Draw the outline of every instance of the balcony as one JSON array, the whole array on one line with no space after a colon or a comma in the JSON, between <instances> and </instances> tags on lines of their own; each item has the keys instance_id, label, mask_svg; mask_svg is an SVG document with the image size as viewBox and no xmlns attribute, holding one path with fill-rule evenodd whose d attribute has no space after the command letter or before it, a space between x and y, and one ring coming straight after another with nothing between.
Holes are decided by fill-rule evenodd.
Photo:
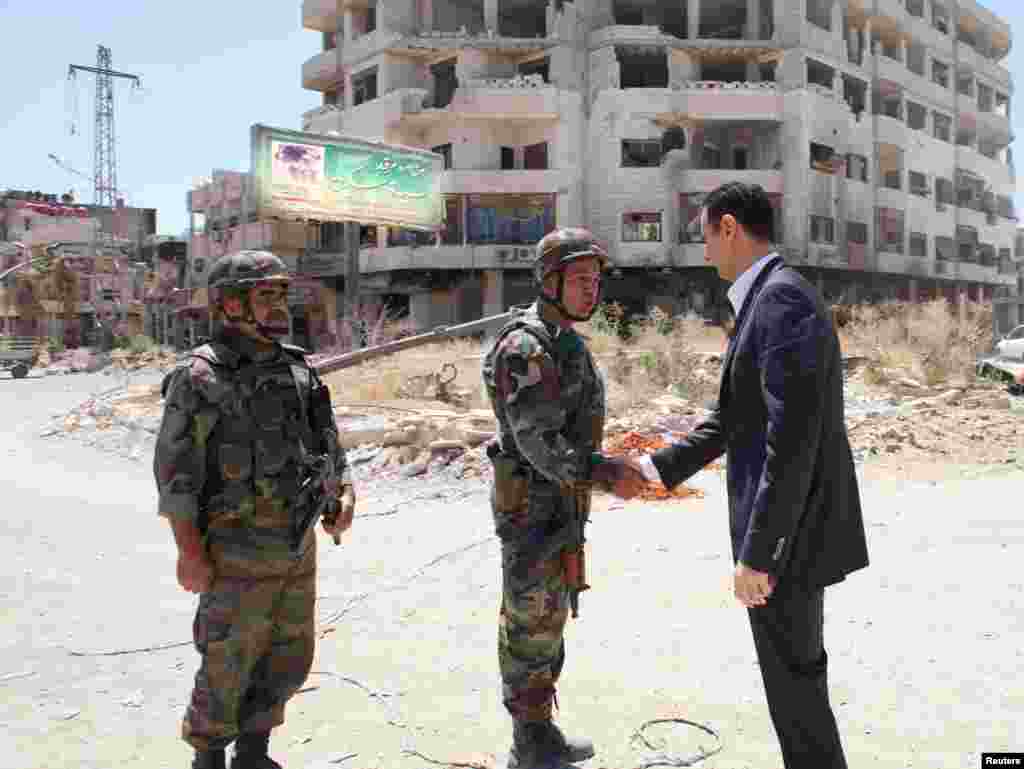
<instances>
[{"instance_id":1,"label":"balcony","mask_svg":"<svg viewBox=\"0 0 1024 769\"><path fill-rule=\"evenodd\" d=\"M760 184L768 194L782 194L784 190L784 179L782 171L772 170L730 170L705 169L701 170L688 170L681 175L678 187L678 191L682 193L708 193L727 181L738 181L750 184Z\"/></svg>"},{"instance_id":2,"label":"balcony","mask_svg":"<svg viewBox=\"0 0 1024 769\"><path fill-rule=\"evenodd\" d=\"M997 137L1009 144L1013 138L1013 132L1010 120L1007 116L995 111L986 112L978 111L975 114L978 128L985 135Z\"/></svg>"},{"instance_id":3,"label":"balcony","mask_svg":"<svg viewBox=\"0 0 1024 769\"><path fill-rule=\"evenodd\" d=\"M998 160L987 157L979 152L961 147L957 157L957 164L959 168L972 172L986 181L998 190L1013 182L1011 168L1006 164Z\"/></svg>"},{"instance_id":4,"label":"balcony","mask_svg":"<svg viewBox=\"0 0 1024 769\"><path fill-rule=\"evenodd\" d=\"M339 49L333 49L316 54L302 65L302 87L309 90L326 91L343 81L343 70L341 58L341 53Z\"/></svg>"},{"instance_id":5,"label":"balcony","mask_svg":"<svg viewBox=\"0 0 1024 769\"><path fill-rule=\"evenodd\" d=\"M324 133L334 130L340 132L341 123L343 112L342 108L335 105L324 105L303 113L302 118L303 131L317 133Z\"/></svg>"},{"instance_id":6,"label":"balcony","mask_svg":"<svg viewBox=\"0 0 1024 769\"><path fill-rule=\"evenodd\" d=\"M468 270L491 269L527 269L533 257L533 248L525 245L469 244L467 245L413 246L397 246L363 249L360 254L360 272L364 274L379 273L401 270Z\"/></svg>"},{"instance_id":7,"label":"balcony","mask_svg":"<svg viewBox=\"0 0 1024 769\"><path fill-rule=\"evenodd\" d=\"M781 121L783 115L782 96L776 83L765 82L684 81L673 86L668 92L668 102L669 114L656 115L655 120L672 121L673 113L701 120L736 120Z\"/></svg>"},{"instance_id":8,"label":"balcony","mask_svg":"<svg viewBox=\"0 0 1024 769\"><path fill-rule=\"evenodd\" d=\"M876 252L877 271L885 273L896 274L907 274L910 270L910 264L918 259L909 255L883 251Z\"/></svg>"},{"instance_id":9,"label":"balcony","mask_svg":"<svg viewBox=\"0 0 1024 769\"><path fill-rule=\"evenodd\" d=\"M532 120L557 121L559 117L559 94L555 87L544 82L538 74L511 78L467 80L455 90L451 103L444 108L423 107L424 98L417 102L411 97L404 109L403 122L414 124L457 123L466 120Z\"/></svg>"},{"instance_id":10,"label":"balcony","mask_svg":"<svg viewBox=\"0 0 1024 769\"><path fill-rule=\"evenodd\" d=\"M441 192L445 194L494 194L498 193L517 194L539 194L554 193L567 183L567 172L562 170L452 170L442 173L440 180Z\"/></svg>"},{"instance_id":11,"label":"balcony","mask_svg":"<svg viewBox=\"0 0 1024 769\"><path fill-rule=\"evenodd\" d=\"M374 31L362 35L344 44L343 61L346 66L356 65L370 57L400 42L403 38L402 34L377 27Z\"/></svg>"},{"instance_id":12,"label":"balcony","mask_svg":"<svg viewBox=\"0 0 1024 769\"><path fill-rule=\"evenodd\" d=\"M957 277L961 280L977 282L993 282L997 276L997 269L993 267L984 266L980 264L971 262L958 262Z\"/></svg>"},{"instance_id":13,"label":"balcony","mask_svg":"<svg viewBox=\"0 0 1024 769\"><path fill-rule=\"evenodd\" d=\"M658 26L624 25L611 25L595 31L591 35L590 48L594 49L612 45L658 44L670 37L662 32Z\"/></svg>"},{"instance_id":14,"label":"balcony","mask_svg":"<svg viewBox=\"0 0 1024 769\"><path fill-rule=\"evenodd\" d=\"M325 32L334 32L340 28L342 21L343 8L345 4L344 0L302 0L302 24L304 29Z\"/></svg>"},{"instance_id":15,"label":"balcony","mask_svg":"<svg viewBox=\"0 0 1024 769\"><path fill-rule=\"evenodd\" d=\"M958 43L957 52L961 67L973 71L985 79L994 81L998 84L1008 88L1011 86L1011 74L1008 68L1001 63L988 58L971 46L964 43Z\"/></svg>"}]
</instances>

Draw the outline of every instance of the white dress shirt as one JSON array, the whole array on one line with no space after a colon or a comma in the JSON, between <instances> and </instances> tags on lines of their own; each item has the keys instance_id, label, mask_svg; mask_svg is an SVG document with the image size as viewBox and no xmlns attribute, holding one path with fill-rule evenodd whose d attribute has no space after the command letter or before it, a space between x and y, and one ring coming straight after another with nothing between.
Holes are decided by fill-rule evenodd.
<instances>
[{"instance_id":1,"label":"white dress shirt","mask_svg":"<svg viewBox=\"0 0 1024 769\"><path fill-rule=\"evenodd\" d=\"M738 319L747 300L750 290L757 280L760 274L771 260L777 255L774 251L761 258L742 273L734 282L727 291L727 297L733 309L734 315ZM640 468L646 480L653 482L662 483L660 475L650 456L645 454L639 461Z\"/></svg>"}]
</instances>

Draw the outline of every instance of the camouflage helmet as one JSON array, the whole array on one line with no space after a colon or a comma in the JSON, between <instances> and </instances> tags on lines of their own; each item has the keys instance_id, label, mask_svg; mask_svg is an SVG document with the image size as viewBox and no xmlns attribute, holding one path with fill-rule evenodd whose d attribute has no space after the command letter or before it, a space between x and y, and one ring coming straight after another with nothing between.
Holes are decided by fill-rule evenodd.
<instances>
[{"instance_id":1,"label":"camouflage helmet","mask_svg":"<svg viewBox=\"0 0 1024 769\"><path fill-rule=\"evenodd\" d=\"M220 257L212 266L208 275L207 284L212 301L220 301L225 289L242 288L261 282L291 282L287 268L281 259L269 251L251 250L242 250Z\"/></svg>"},{"instance_id":2,"label":"camouflage helmet","mask_svg":"<svg viewBox=\"0 0 1024 769\"><path fill-rule=\"evenodd\" d=\"M584 258L595 258L599 261L602 272L608 265L609 258L607 253L588 229L581 228L559 228L545 235L537 244L533 270L535 279L538 285L542 284L546 277L552 273L564 270L569 263Z\"/></svg>"}]
</instances>

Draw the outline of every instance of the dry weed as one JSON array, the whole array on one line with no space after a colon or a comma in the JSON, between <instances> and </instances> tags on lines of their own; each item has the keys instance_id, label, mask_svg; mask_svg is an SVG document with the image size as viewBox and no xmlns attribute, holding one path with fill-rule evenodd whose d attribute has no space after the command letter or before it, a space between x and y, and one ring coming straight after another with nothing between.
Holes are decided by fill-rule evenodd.
<instances>
[{"instance_id":1,"label":"dry weed","mask_svg":"<svg viewBox=\"0 0 1024 769\"><path fill-rule=\"evenodd\" d=\"M892 302L875 306L852 307L850 321L844 330L846 352L857 352L870 358L865 375L871 383L882 384L886 371L899 371L931 386L947 383L973 382L976 357L991 347L991 307L972 303L957 309L942 299L918 304Z\"/></svg>"}]
</instances>

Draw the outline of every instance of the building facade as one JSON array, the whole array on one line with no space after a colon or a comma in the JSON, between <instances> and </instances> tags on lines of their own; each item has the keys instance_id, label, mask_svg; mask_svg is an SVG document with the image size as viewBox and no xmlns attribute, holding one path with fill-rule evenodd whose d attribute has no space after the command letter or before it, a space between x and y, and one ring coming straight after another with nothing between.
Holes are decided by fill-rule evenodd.
<instances>
[{"instance_id":1,"label":"building facade","mask_svg":"<svg viewBox=\"0 0 1024 769\"><path fill-rule=\"evenodd\" d=\"M24 336L46 336L70 348L95 343L98 330L107 329L111 337L124 337L144 333L143 299L146 265L140 261L141 246L156 228L156 211L151 209L78 205L70 196L7 189L0 197L0 272L7 272L0 288L0 333ZM17 268L30 259L34 266Z\"/></svg>"},{"instance_id":2,"label":"building facade","mask_svg":"<svg viewBox=\"0 0 1024 769\"><path fill-rule=\"evenodd\" d=\"M618 266L606 294L640 311L657 304L668 311L710 313L722 289L686 227L711 189L730 178L759 183L769 192L778 210L776 239L780 251L836 301L925 298L983 300L1016 283L1014 188L1010 110L1014 84L1004 63L1012 42L1008 24L974 2L926 0L679 0L598 0L584 5L556 0L303 0L302 24L323 34L321 50L302 65L302 86L322 93L323 105L303 115L303 130L340 133L435 150L444 156L445 227L437 240L387 228L365 229L360 259L363 291L405 296L417 325L466 320L503 309L529 295L527 263L537 238L556 225L585 224L604 240Z\"/></svg>"}]
</instances>

